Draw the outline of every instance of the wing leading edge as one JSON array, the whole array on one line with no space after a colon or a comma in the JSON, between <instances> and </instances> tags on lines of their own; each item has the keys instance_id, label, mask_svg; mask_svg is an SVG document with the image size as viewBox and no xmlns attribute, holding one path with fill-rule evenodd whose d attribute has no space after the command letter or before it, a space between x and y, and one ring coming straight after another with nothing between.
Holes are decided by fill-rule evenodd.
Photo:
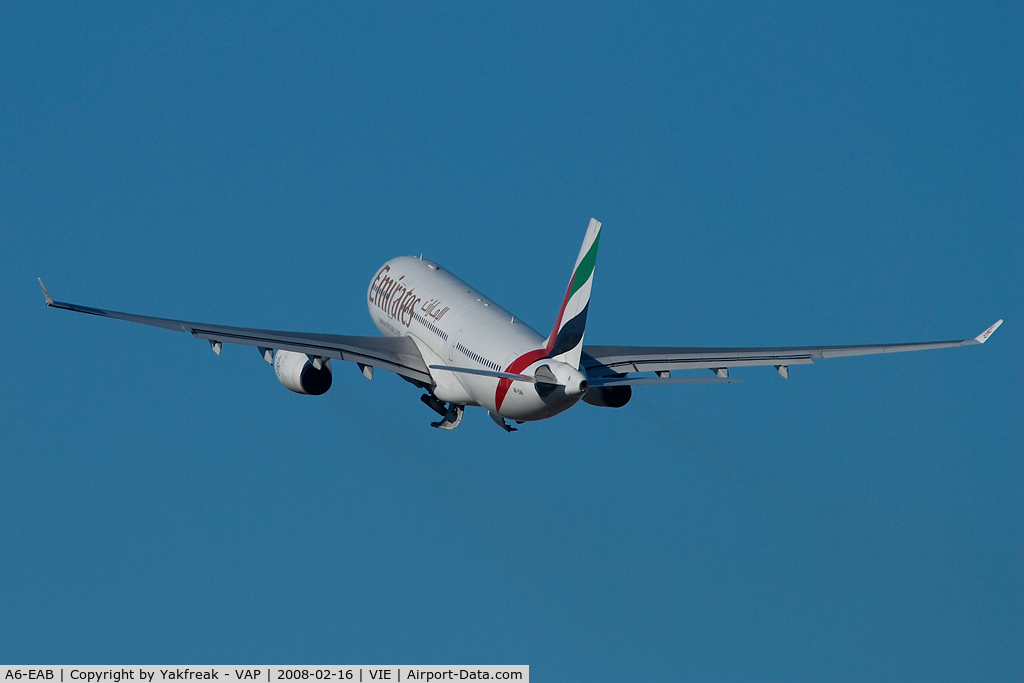
<instances>
[{"instance_id":1,"label":"wing leading edge","mask_svg":"<svg viewBox=\"0 0 1024 683\"><path fill-rule=\"evenodd\" d=\"M409 379L431 385L433 381L414 341L407 337L367 337L266 330L216 325L133 314L56 301L52 299L40 280L47 306L72 311L148 325L170 330L189 333L196 338L208 340L219 353L219 343L232 343L270 349L293 351L316 357L350 361L391 371Z\"/></svg>"},{"instance_id":2,"label":"wing leading edge","mask_svg":"<svg viewBox=\"0 0 1024 683\"><path fill-rule=\"evenodd\" d=\"M814 364L815 359L915 351L983 344L1002 323L1001 319L976 337L964 340L849 346L737 348L606 346L584 346L581 362L589 377L620 377L627 374L644 372L667 373L674 370L711 369L721 377L728 377L728 368L774 365L782 376L788 378L788 365Z\"/></svg>"}]
</instances>

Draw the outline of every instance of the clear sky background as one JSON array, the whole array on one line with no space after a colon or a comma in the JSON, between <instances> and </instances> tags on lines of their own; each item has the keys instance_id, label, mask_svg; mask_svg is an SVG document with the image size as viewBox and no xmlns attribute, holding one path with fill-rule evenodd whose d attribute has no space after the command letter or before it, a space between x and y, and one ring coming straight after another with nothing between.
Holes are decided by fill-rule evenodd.
<instances>
[{"instance_id":1,"label":"clear sky background","mask_svg":"<svg viewBox=\"0 0 1024 683\"><path fill-rule=\"evenodd\" d=\"M467 6L217 3L118 6L38 3L0 6L0 491L0 661L8 663L527 663L538 680L622 680L669 675L698 680L1024 680L1024 302L1024 14L1021 3L664 4ZM368 383L353 365L336 364L334 388L320 399L288 393L252 348L225 346L222 356L186 335L44 308L38 275L58 300L238 326L375 335L364 297L375 268L392 256L422 251L546 334L550 328L590 216L604 222L586 342L610 344L701 345L855 344L973 337L1001 316L1007 322L985 347L830 361L792 369L789 382L767 367L733 371L745 384L640 388L620 411L586 406L507 435L475 408L455 432L435 431L414 387L383 371Z\"/></svg>"}]
</instances>

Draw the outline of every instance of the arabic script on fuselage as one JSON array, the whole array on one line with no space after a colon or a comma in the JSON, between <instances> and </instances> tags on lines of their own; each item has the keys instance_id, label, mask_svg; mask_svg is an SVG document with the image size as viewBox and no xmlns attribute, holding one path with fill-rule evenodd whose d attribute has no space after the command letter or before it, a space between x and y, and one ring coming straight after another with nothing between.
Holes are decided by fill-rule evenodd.
<instances>
[{"instance_id":1,"label":"arabic script on fuselage","mask_svg":"<svg viewBox=\"0 0 1024 683\"><path fill-rule=\"evenodd\" d=\"M408 328L411 324L418 305L423 316L439 321L450 308L444 305L437 299L431 299L424 303L421 298L416 295L415 288L407 288L402 282L404 275L396 279L392 278L389 273L391 269L390 265L386 265L378 273L373 282L368 295L369 301L385 312L389 316Z\"/></svg>"}]
</instances>

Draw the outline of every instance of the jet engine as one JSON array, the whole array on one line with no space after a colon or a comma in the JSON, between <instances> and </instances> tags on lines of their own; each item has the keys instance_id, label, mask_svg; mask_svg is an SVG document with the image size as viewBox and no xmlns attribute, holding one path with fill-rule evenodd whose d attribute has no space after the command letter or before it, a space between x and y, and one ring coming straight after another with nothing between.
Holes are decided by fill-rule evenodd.
<instances>
[{"instance_id":1,"label":"jet engine","mask_svg":"<svg viewBox=\"0 0 1024 683\"><path fill-rule=\"evenodd\" d=\"M592 386L583 397L584 401L589 404L601 407L619 408L627 404L631 397L632 391L629 385L613 387L600 387Z\"/></svg>"},{"instance_id":2,"label":"jet engine","mask_svg":"<svg viewBox=\"0 0 1024 683\"><path fill-rule=\"evenodd\" d=\"M327 392L332 384L332 376L329 360L324 360L318 370L306 354L280 350L275 352L274 359L274 370L280 382L288 389L299 394L316 395L321 395Z\"/></svg>"}]
</instances>

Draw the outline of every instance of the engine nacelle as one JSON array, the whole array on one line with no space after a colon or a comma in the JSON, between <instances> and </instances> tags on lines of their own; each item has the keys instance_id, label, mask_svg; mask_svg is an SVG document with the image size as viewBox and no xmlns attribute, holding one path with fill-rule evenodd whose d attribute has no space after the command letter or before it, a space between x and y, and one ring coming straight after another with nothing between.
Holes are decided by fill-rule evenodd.
<instances>
[{"instance_id":1,"label":"engine nacelle","mask_svg":"<svg viewBox=\"0 0 1024 683\"><path fill-rule=\"evenodd\" d=\"M274 361L274 369L279 381L288 389L299 394L316 395L321 395L327 392L332 384L332 376L329 360L325 361L320 370L316 369L306 354L280 350L275 352Z\"/></svg>"},{"instance_id":2,"label":"engine nacelle","mask_svg":"<svg viewBox=\"0 0 1024 683\"><path fill-rule=\"evenodd\" d=\"M608 387L591 387L584 396L583 400L587 403L595 406L617 408L624 406L628 403L632 395L631 386L625 385L626 386Z\"/></svg>"}]
</instances>

